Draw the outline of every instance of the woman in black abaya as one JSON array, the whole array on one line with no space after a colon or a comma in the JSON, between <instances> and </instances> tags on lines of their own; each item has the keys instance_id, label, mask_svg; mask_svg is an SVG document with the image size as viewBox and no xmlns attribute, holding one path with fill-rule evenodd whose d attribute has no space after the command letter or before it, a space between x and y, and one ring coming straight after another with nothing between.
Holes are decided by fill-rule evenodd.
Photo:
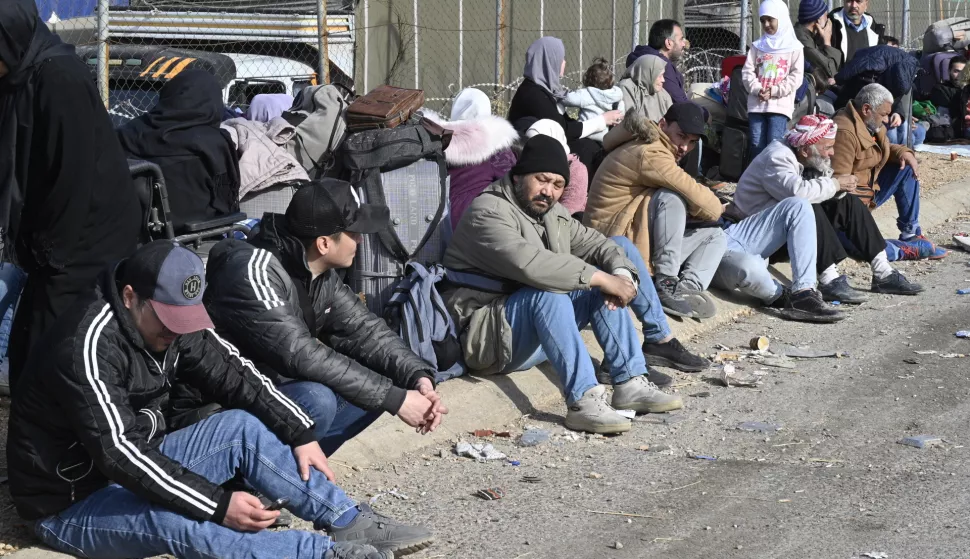
<instances>
[{"instance_id":1,"label":"woman in black abaya","mask_svg":"<svg viewBox=\"0 0 970 559\"><path fill-rule=\"evenodd\" d=\"M0 5L0 197L0 223L4 259L15 262L29 274L12 329L9 349L11 390L15 392L17 382L30 380L24 369L30 349L79 294L94 290L95 278L105 265L129 255L136 247L141 228L140 207L129 176L126 160L88 67L75 55L73 46L65 44L40 20L34 0L1 0Z\"/></svg>"}]
</instances>

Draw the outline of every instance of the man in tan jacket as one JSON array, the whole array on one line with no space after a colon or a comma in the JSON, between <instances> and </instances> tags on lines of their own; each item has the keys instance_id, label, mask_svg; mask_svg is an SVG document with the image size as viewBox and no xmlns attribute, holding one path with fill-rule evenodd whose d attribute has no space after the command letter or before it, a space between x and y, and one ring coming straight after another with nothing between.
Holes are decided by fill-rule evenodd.
<instances>
[{"instance_id":1,"label":"man in tan jacket","mask_svg":"<svg viewBox=\"0 0 970 559\"><path fill-rule=\"evenodd\" d=\"M631 239L644 257L650 259L656 288L664 309L669 315L710 319L716 310L712 301L705 292L711 282L726 248L726 240L720 227L715 226L722 213L722 204L710 189L696 182L678 166L678 161L693 148L704 131L704 117L700 107L691 102L675 103L657 125L632 111L627 113L622 126L615 127L604 139L604 147L609 153L592 180L584 220L585 224L608 236L620 235Z\"/></svg>"},{"instance_id":2,"label":"man in tan jacket","mask_svg":"<svg viewBox=\"0 0 970 559\"><path fill-rule=\"evenodd\" d=\"M890 144L886 134L886 124L892 111L893 96L888 89L878 84L869 84L862 88L853 100L832 118L838 127L832 164L835 176L854 175L857 179L856 195L872 209L882 205L890 199L894 199L898 210L897 225L900 231L899 240L925 239L919 226L920 190L918 179L919 166L914 152L905 146Z\"/></svg>"},{"instance_id":3,"label":"man in tan jacket","mask_svg":"<svg viewBox=\"0 0 970 559\"><path fill-rule=\"evenodd\" d=\"M548 359L563 384L568 410L564 423L569 429L600 433L627 432L633 424L615 409L652 413L682 408L681 398L663 393L645 377L648 370L644 355L702 370L708 362L689 353L672 335L650 282L637 282L648 275L636 249L627 239L612 240L578 222L558 203L569 176L567 159L559 141L541 134L528 140L518 161L508 176L488 187L465 211L444 257L448 284L442 293L459 330L464 357L469 368L481 374L525 370ZM606 389L597 383L594 367L579 331L589 323L604 352L603 364L615 386L612 402L607 402ZM630 306L643 324L644 345L641 349L635 326L625 306Z\"/></svg>"}]
</instances>

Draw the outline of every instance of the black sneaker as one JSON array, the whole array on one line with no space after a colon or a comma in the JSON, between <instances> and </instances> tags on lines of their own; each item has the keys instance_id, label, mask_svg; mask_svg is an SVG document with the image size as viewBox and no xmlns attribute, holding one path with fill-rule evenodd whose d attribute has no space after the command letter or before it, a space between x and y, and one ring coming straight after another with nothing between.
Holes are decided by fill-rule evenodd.
<instances>
[{"instance_id":1,"label":"black sneaker","mask_svg":"<svg viewBox=\"0 0 970 559\"><path fill-rule=\"evenodd\" d=\"M665 387L671 385L673 381L672 377L648 366L647 371L646 378L655 385L659 387Z\"/></svg>"},{"instance_id":2,"label":"black sneaker","mask_svg":"<svg viewBox=\"0 0 970 559\"><path fill-rule=\"evenodd\" d=\"M781 296L768 306L779 309L779 315L783 318L794 321L818 323L834 323L844 319L845 315L824 302L820 293L813 289L803 290L797 293L793 293L786 287Z\"/></svg>"},{"instance_id":3,"label":"black sneaker","mask_svg":"<svg viewBox=\"0 0 970 559\"><path fill-rule=\"evenodd\" d=\"M652 367L660 366L673 368L685 372L700 372L705 370L712 364L708 360L690 353L677 339L673 339L666 343L649 344L645 342L642 348L647 364ZM650 376L650 380L659 386L661 385Z\"/></svg>"},{"instance_id":4,"label":"black sneaker","mask_svg":"<svg viewBox=\"0 0 970 559\"><path fill-rule=\"evenodd\" d=\"M668 315L683 317L692 317L694 312L691 306L683 296L679 294L675 294L678 286L678 279L671 277L658 275L654 280L657 293L663 309Z\"/></svg>"},{"instance_id":5,"label":"black sneaker","mask_svg":"<svg viewBox=\"0 0 970 559\"><path fill-rule=\"evenodd\" d=\"M878 293L900 295L917 295L925 289L919 284L913 283L906 279L897 269L892 274L883 280L878 280L873 277L871 292Z\"/></svg>"},{"instance_id":6,"label":"black sneaker","mask_svg":"<svg viewBox=\"0 0 970 559\"><path fill-rule=\"evenodd\" d=\"M430 531L423 527L407 525L375 512L368 504L358 504L359 514L348 526L342 528L330 527L330 537L335 542L342 542L353 543L360 545L369 545L381 550L391 551L398 557L414 553L428 547L433 543L433 537Z\"/></svg>"},{"instance_id":7,"label":"black sneaker","mask_svg":"<svg viewBox=\"0 0 970 559\"><path fill-rule=\"evenodd\" d=\"M323 559L394 559L393 553L386 550L380 551L369 545L361 545L350 543L336 543L324 554Z\"/></svg>"},{"instance_id":8,"label":"black sneaker","mask_svg":"<svg viewBox=\"0 0 970 559\"><path fill-rule=\"evenodd\" d=\"M819 285L818 289L822 296L824 301L829 302L838 301L844 304L861 304L868 301L868 297L861 291L855 289L849 285L847 277L844 274L832 281L823 285Z\"/></svg>"},{"instance_id":9,"label":"black sneaker","mask_svg":"<svg viewBox=\"0 0 970 559\"><path fill-rule=\"evenodd\" d=\"M692 318L701 319L706 319L714 317L717 309L713 299L706 291L699 291L686 287L682 281L677 287L676 294L682 297L688 304L691 308L693 312Z\"/></svg>"}]
</instances>

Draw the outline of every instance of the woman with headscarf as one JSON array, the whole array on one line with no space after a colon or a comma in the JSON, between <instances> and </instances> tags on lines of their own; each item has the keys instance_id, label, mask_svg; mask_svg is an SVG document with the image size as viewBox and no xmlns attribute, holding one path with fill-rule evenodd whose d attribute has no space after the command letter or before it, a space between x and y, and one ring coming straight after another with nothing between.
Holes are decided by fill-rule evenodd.
<instances>
[{"instance_id":1,"label":"woman with headscarf","mask_svg":"<svg viewBox=\"0 0 970 559\"><path fill-rule=\"evenodd\" d=\"M291 108L294 100L292 96L288 94L283 93L281 94L261 94L254 96L247 111L246 116L249 120L266 123L270 122L273 118L280 117L283 113Z\"/></svg>"},{"instance_id":2,"label":"woman with headscarf","mask_svg":"<svg viewBox=\"0 0 970 559\"><path fill-rule=\"evenodd\" d=\"M586 207L589 183L588 171L576 155L571 153L562 127L554 121L547 119L536 121L526 132L525 135L527 139L539 135L549 136L557 140L562 146L566 154L569 165L569 177L559 202L572 215L578 219L582 220L582 214Z\"/></svg>"},{"instance_id":3,"label":"woman with headscarf","mask_svg":"<svg viewBox=\"0 0 970 559\"><path fill-rule=\"evenodd\" d=\"M220 128L224 108L221 89L214 76L202 70L186 70L162 86L156 105L150 111L131 121L118 130L121 145L131 158L154 162L161 168L168 192L173 224L176 233L184 232L186 223L208 220L238 211L240 181L236 151L229 134Z\"/></svg>"},{"instance_id":4,"label":"woman with headscarf","mask_svg":"<svg viewBox=\"0 0 970 559\"><path fill-rule=\"evenodd\" d=\"M669 94L664 88L664 73L667 62L659 57L652 55L644 55L637 59L635 63L629 67L619 83L621 89L623 93L623 104L628 109L633 108L639 113L657 124L673 103Z\"/></svg>"},{"instance_id":5,"label":"woman with headscarf","mask_svg":"<svg viewBox=\"0 0 970 559\"><path fill-rule=\"evenodd\" d=\"M753 42L742 69L742 79L748 94L747 104L750 135L749 142L749 160L753 160L770 142L783 138L794 110L796 92L803 82L804 70L803 46L795 34L787 5L780 0L764 0L759 9L763 35Z\"/></svg>"},{"instance_id":6,"label":"woman with headscarf","mask_svg":"<svg viewBox=\"0 0 970 559\"><path fill-rule=\"evenodd\" d=\"M3 258L14 262L29 274L13 327L10 344L10 386L15 390L16 382L26 381L23 372L27 354L44 332L72 304L76 296L92 289L96 278L106 264L129 255L135 249L141 229L141 210L128 171L127 163L87 66L76 56L73 46L62 43L39 17L34 0L3 0L0 4L0 147L4 152L0 159L0 230Z\"/></svg>"},{"instance_id":7,"label":"woman with headscarf","mask_svg":"<svg viewBox=\"0 0 970 559\"><path fill-rule=\"evenodd\" d=\"M508 119L522 134L537 120L548 119L555 121L563 128L572 153L576 154L591 172L596 154L602 150L602 145L588 137L618 123L622 118L622 113L616 110L607 112L600 116L584 121L577 121L567 116L562 102L567 92L559 81L565 70L565 48L561 39L546 36L536 40L527 50L523 81L514 95L509 108Z\"/></svg>"},{"instance_id":8,"label":"woman with headscarf","mask_svg":"<svg viewBox=\"0 0 970 559\"><path fill-rule=\"evenodd\" d=\"M450 181L450 216L452 227L457 227L460 217L475 198L490 184L506 175L516 162L516 156L511 149L519 138L519 134L507 120L491 114L491 104L487 95L478 89L468 88L461 91L453 100L450 121L429 110L423 111L423 115L438 123L444 128L452 131L453 135L445 155Z\"/></svg>"}]
</instances>

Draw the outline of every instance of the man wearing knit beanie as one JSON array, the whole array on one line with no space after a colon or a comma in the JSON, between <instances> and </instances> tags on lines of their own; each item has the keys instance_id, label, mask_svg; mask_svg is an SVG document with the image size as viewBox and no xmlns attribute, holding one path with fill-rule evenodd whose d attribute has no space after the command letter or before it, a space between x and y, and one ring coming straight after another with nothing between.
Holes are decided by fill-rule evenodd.
<instances>
[{"instance_id":1,"label":"man wearing knit beanie","mask_svg":"<svg viewBox=\"0 0 970 559\"><path fill-rule=\"evenodd\" d=\"M801 0L798 13L798 23L795 27L796 36L803 45L806 62L810 64L817 78L824 80L827 86L835 83L834 78L843 64L843 52L832 45L833 24L827 13L827 3L823 0Z\"/></svg>"},{"instance_id":2,"label":"man wearing knit beanie","mask_svg":"<svg viewBox=\"0 0 970 559\"><path fill-rule=\"evenodd\" d=\"M489 186L463 213L442 263L447 269L446 284L441 293L457 327L466 365L478 374L505 373L526 370L547 360L560 378L568 408L564 425L571 430L614 435L632 429L632 421L616 410L631 410L639 413L671 411L683 407L681 397L664 393L648 378L647 356L660 353L670 361L698 360L706 367L710 362L689 353L672 335L646 267L636 247L627 238L609 238L575 220L558 202L569 175L567 159L559 141L541 134L528 140L518 162L508 175ZM580 331L589 324L604 351L603 367L614 386L612 400L598 378ZM642 324L644 342L642 348L631 315L624 307L630 307Z\"/></svg>"}]
</instances>

